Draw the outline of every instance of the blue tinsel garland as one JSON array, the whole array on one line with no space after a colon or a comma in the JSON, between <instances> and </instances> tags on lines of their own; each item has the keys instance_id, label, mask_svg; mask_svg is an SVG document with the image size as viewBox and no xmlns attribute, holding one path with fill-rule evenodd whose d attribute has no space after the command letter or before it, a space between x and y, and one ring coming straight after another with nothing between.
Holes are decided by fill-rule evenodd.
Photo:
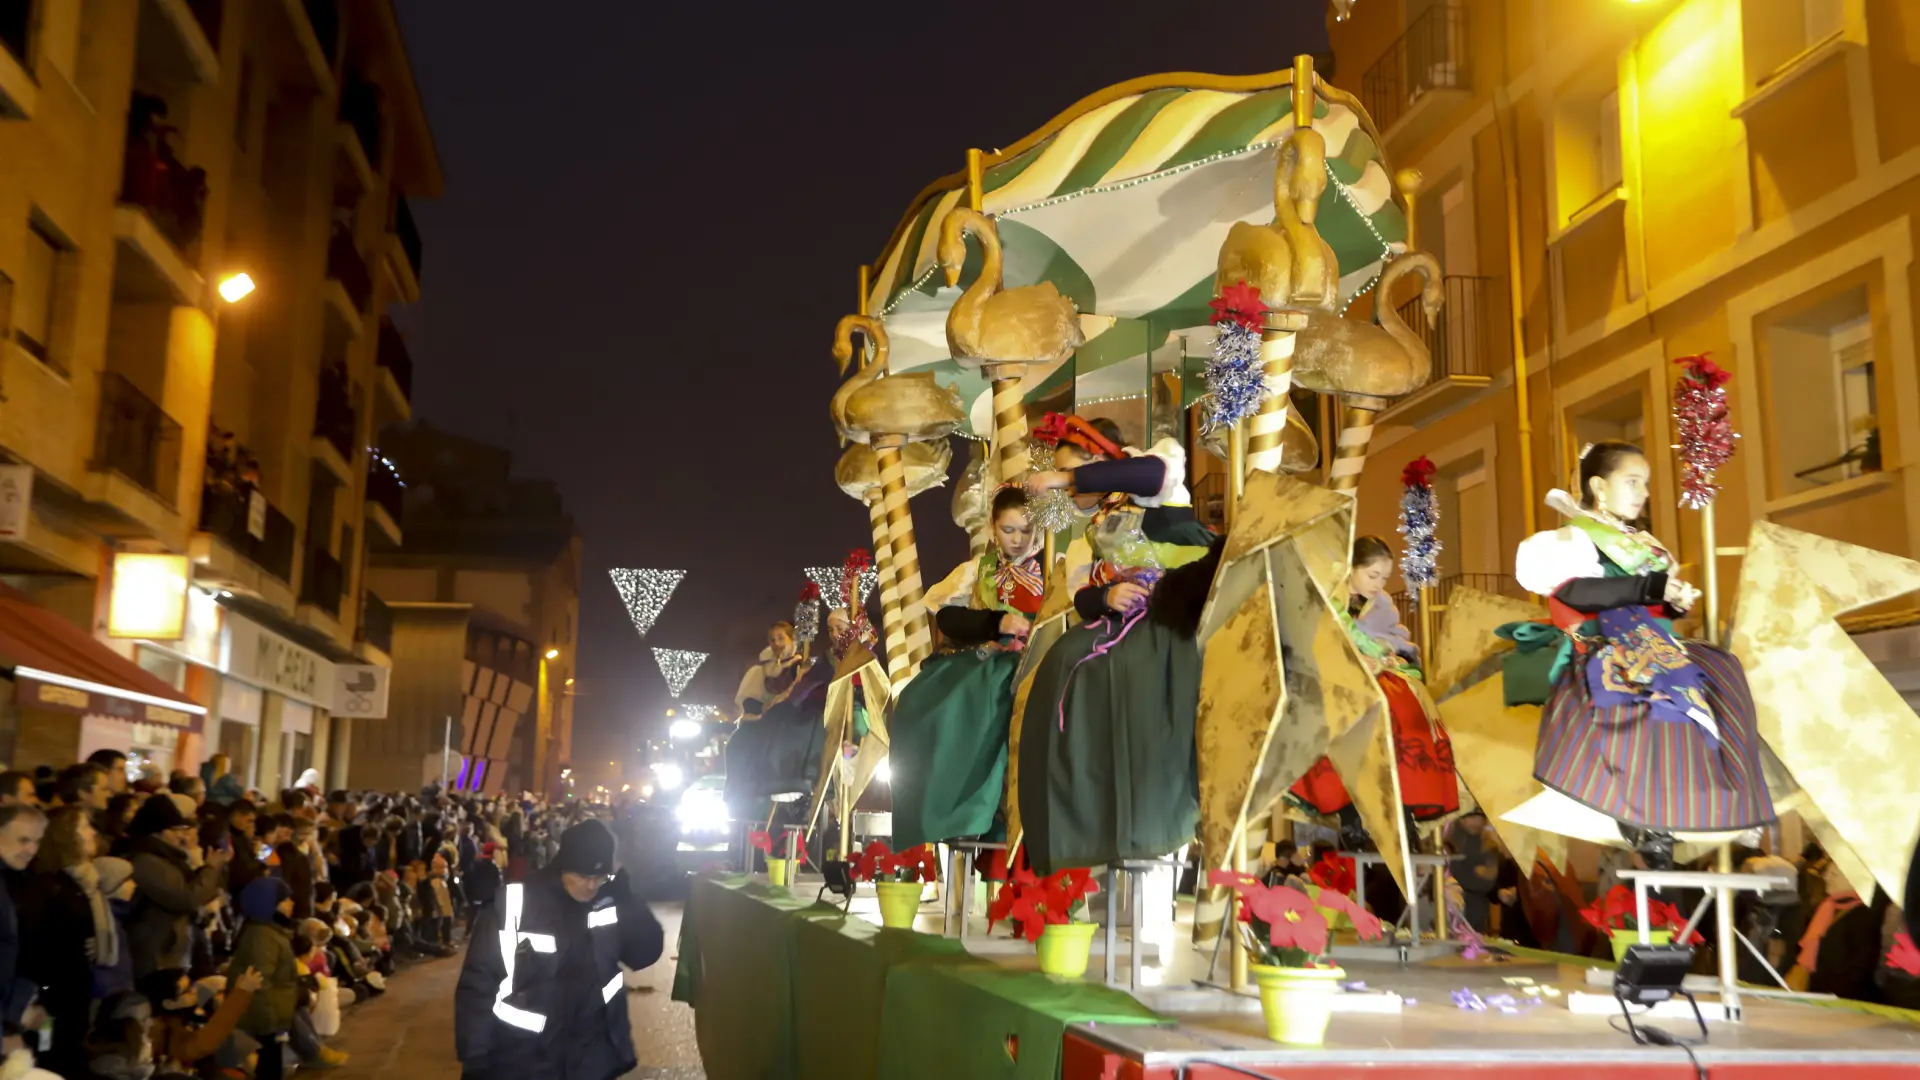
<instances>
[{"instance_id":1,"label":"blue tinsel garland","mask_svg":"<svg viewBox=\"0 0 1920 1080\"><path fill-rule=\"evenodd\" d=\"M1398 532L1406 536L1406 547L1399 566L1409 589L1429 587L1438 581L1437 562L1442 546L1436 535L1438 514L1437 499L1431 485L1407 485L1402 498Z\"/></svg>"},{"instance_id":2,"label":"blue tinsel garland","mask_svg":"<svg viewBox=\"0 0 1920 1080\"><path fill-rule=\"evenodd\" d=\"M1203 371L1209 391L1206 422L1209 428L1230 425L1256 415L1265 394L1264 372L1260 359L1260 331L1228 320L1219 325L1212 356Z\"/></svg>"}]
</instances>

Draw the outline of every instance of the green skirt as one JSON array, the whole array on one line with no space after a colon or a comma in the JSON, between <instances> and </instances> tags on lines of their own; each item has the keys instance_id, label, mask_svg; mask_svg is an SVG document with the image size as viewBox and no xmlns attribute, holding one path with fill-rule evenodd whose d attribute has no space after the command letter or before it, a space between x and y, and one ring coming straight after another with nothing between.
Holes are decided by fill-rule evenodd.
<instances>
[{"instance_id":1,"label":"green skirt","mask_svg":"<svg viewBox=\"0 0 1920 1080\"><path fill-rule=\"evenodd\" d=\"M1021 822L1029 864L1039 873L1164 856L1193 840L1199 813L1195 727L1202 659L1195 640L1144 617L1102 656L1089 656L1100 642L1110 640L1119 629L1112 619L1071 630L1051 649L1036 672L1023 721L1018 767Z\"/></svg>"},{"instance_id":2,"label":"green skirt","mask_svg":"<svg viewBox=\"0 0 1920 1080\"><path fill-rule=\"evenodd\" d=\"M1003 797L1015 676L1021 659L1018 652L969 650L933 657L907 686L894 706L889 733L894 843L900 851L925 843L983 835L991 831Z\"/></svg>"}]
</instances>

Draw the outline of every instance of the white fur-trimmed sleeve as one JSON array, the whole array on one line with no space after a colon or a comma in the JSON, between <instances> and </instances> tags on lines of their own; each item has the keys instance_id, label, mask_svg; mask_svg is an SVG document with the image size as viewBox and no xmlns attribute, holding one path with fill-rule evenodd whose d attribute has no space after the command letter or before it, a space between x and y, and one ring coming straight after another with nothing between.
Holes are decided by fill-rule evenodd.
<instances>
[{"instance_id":1,"label":"white fur-trimmed sleeve","mask_svg":"<svg viewBox=\"0 0 1920 1080\"><path fill-rule=\"evenodd\" d=\"M1128 454L1132 457L1150 456L1161 459L1165 465L1165 473L1160 490L1153 496L1134 496L1131 501L1143 507L1187 507L1191 505L1191 496L1184 482L1187 468L1186 452L1180 443L1170 437L1161 440L1145 451L1128 448Z\"/></svg>"},{"instance_id":2,"label":"white fur-trimmed sleeve","mask_svg":"<svg viewBox=\"0 0 1920 1080\"><path fill-rule=\"evenodd\" d=\"M979 559L967 559L945 578L923 592L923 603L929 613L942 606L970 606L977 578Z\"/></svg>"},{"instance_id":3,"label":"white fur-trimmed sleeve","mask_svg":"<svg viewBox=\"0 0 1920 1080\"><path fill-rule=\"evenodd\" d=\"M1533 535L1520 544L1516 555L1515 572L1518 583L1529 592L1541 596L1551 596L1566 581L1576 578L1604 576L1600 554L1592 539L1583 532L1570 526Z\"/></svg>"}]
</instances>

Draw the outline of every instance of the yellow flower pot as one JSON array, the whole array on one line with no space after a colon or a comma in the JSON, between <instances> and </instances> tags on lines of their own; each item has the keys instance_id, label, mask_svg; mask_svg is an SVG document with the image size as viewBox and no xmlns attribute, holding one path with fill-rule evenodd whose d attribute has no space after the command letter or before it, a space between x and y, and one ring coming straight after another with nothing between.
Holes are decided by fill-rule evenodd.
<instances>
[{"instance_id":1,"label":"yellow flower pot","mask_svg":"<svg viewBox=\"0 0 1920 1080\"><path fill-rule=\"evenodd\" d=\"M768 881L771 886L784 887L789 884L789 861L785 859L766 858Z\"/></svg>"},{"instance_id":2,"label":"yellow flower pot","mask_svg":"<svg viewBox=\"0 0 1920 1080\"><path fill-rule=\"evenodd\" d=\"M1610 941L1614 958L1617 963L1623 960L1628 947L1639 943L1639 931L1631 929L1615 929L1610 931ZM1673 930L1668 929L1649 931L1649 943L1655 945L1667 945L1672 943Z\"/></svg>"},{"instance_id":3,"label":"yellow flower pot","mask_svg":"<svg viewBox=\"0 0 1920 1080\"><path fill-rule=\"evenodd\" d=\"M1323 1044L1332 1011L1332 1002L1346 973L1340 968L1299 968L1250 965L1249 969L1256 978L1269 1039L1286 1045L1317 1046Z\"/></svg>"},{"instance_id":4,"label":"yellow flower pot","mask_svg":"<svg viewBox=\"0 0 1920 1080\"><path fill-rule=\"evenodd\" d=\"M1098 924L1087 922L1046 925L1036 944L1040 969L1045 974L1066 979L1078 979L1084 976L1089 964L1091 943Z\"/></svg>"},{"instance_id":5,"label":"yellow flower pot","mask_svg":"<svg viewBox=\"0 0 1920 1080\"><path fill-rule=\"evenodd\" d=\"M917 915L924 889L921 882L876 882L883 927L897 929L912 929Z\"/></svg>"}]
</instances>

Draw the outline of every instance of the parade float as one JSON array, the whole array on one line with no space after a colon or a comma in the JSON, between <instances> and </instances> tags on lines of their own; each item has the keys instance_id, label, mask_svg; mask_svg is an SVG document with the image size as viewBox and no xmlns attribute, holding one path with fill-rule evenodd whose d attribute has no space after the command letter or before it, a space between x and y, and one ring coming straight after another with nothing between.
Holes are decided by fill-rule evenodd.
<instances>
[{"instance_id":1,"label":"parade float","mask_svg":"<svg viewBox=\"0 0 1920 1080\"><path fill-rule=\"evenodd\" d=\"M1192 490L1217 492L1217 561L1194 638L1200 661L1193 729L1195 901L1176 905L1152 883L1172 874L1171 851L1090 868L1100 893L1067 897L1028 873L969 920L972 867L962 859L942 887L959 902L959 921L923 910L916 931L880 928L878 900L836 870L782 889L750 876L699 880L684 922L676 997L691 1003L709 1076L1232 1076L1689 1075L1679 1053L1639 1048L1649 1018L1700 1026L1699 1063L1759 1077L1844 1061L1857 1077L1920 1074L1920 1032L1908 1019L1733 982L1733 894L1773 887L1772 879L1728 872L1631 871L1640 941L1653 939L1652 893L1686 887L1708 896L1675 937L1709 926L1722 944L1718 974L1685 978L1692 954L1630 952L1617 973L1599 962L1484 941L1449 916L1448 856L1413 852L1379 667L1347 628L1356 486L1368 459L1374 416L1428 380L1427 348L1395 314L1400 303L1439 304L1435 260L1411 249L1407 194L1419 177L1394 174L1366 111L1300 59L1291 70L1255 77L1163 76L1112 87L920 193L862 283L863 314L842 323L836 355L850 362L849 328L862 332L874 354L833 399L838 430L872 449L875 481L841 485L873 513L876 554L896 598L882 656L849 656L835 673L842 711L884 715L932 652L901 453L952 434L974 440L974 465L953 502L954 520L980 533L996 485L1035 483L1034 418L1056 412L1112 420L1131 447L1178 443ZM1920 564L1761 523L1750 537L1731 631L1710 571L1699 630L1746 666L1773 800L1802 814L1854 879L1903 887L1913 831L1872 808L1912 796L1902 775L1858 776L1859 748L1902 762L1920 750L1920 721L1833 621L1841 614L1920 587ZM1423 604L1424 686L1451 736L1461 784L1525 866L1565 864L1566 835L1525 809L1544 795L1534 775L1540 708L1507 704L1500 677L1514 647L1496 628L1546 619L1542 605L1456 588L1442 611ZM1405 899L1432 883L1431 928L1378 926L1364 894L1261 882L1260 851L1288 789L1323 761L1344 786L1374 850L1346 853L1380 867ZM1015 763L1043 658L1073 632L1087 538L1070 529L1049 537L1044 590L1018 668L1007 759ZM1089 912L1102 924L1085 979L1043 975L1033 948L989 921L1078 922ZM823 767L813 794L817 818L831 772L843 778L842 820L899 718L873 726L850 766ZM1711 521L1711 469L1726 458L1705 444L1685 460L1707 478L1689 503ZM1021 769L1008 769L1004 847L1021 845ZM1710 400L1688 421L1725 419ZM1844 715L1823 700L1844 684Z\"/></svg>"}]
</instances>

